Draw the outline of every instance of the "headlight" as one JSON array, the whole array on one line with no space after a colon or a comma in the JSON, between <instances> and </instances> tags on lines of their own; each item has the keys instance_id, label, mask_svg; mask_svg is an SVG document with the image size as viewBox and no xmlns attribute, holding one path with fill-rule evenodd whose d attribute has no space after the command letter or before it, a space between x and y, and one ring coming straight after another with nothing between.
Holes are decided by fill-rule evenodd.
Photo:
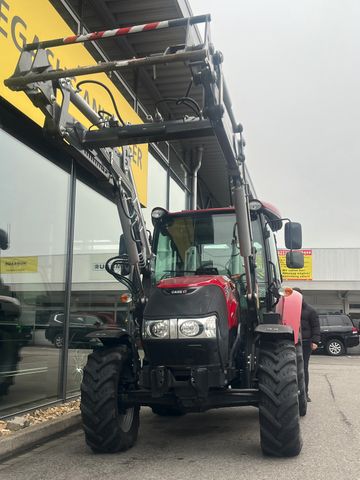
<instances>
[{"instance_id":1,"label":"headlight","mask_svg":"<svg viewBox=\"0 0 360 480\"><path fill-rule=\"evenodd\" d=\"M154 321L148 321L144 322L145 324L145 335L146 337L151 338L164 339L169 338L170 328L169 320L156 320Z\"/></svg>"},{"instance_id":2,"label":"headlight","mask_svg":"<svg viewBox=\"0 0 360 480\"><path fill-rule=\"evenodd\" d=\"M178 319L178 338L187 338L191 337L202 338L216 338L216 315L211 315L211 316L199 318L187 319Z\"/></svg>"},{"instance_id":3,"label":"headlight","mask_svg":"<svg viewBox=\"0 0 360 480\"><path fill-rule=\"evenodd\" d=\"M203 330L202 326L198 321L192 320L187 320L189 321L184 321L179 327L179 331L185 336L190 337L194 337L198 335Z\"/></svg>"},{"instance_id":4,"label":"headlight","mask_svg":"<svg viewBox=\"0 0 360 480\"><path fill-rule=\"evenodd\" d=\"M149 320L145 319L143 320L142 333L144 339L160 339L171 339L208 338L216 338L217 334L217 319L216 315L211 315L207 317L179 319Z\"/></svg>"}]
</instances>

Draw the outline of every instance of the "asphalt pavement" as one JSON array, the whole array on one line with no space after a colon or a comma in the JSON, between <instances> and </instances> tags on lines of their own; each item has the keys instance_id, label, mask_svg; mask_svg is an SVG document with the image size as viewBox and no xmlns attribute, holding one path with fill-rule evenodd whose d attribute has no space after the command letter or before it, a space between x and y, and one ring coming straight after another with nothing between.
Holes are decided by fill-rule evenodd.
<instances>
[{"instance_id":1,"label":"asphalt pavement","mask_svg":"<svg viewBox=\"0 0 360 480\"><path fill-rule=\"evenodd\" d=\"M79 430L50 442L0 465L0 480L68 480L89 480L103 478L107 480L164 479L185 480L223 480L284 480L300 479L305 480L360 480L360 355L335 358L319 355L311 358L311 403L306 417L302 419L303 450L298 457L289 459L278 459L263 457L260 451L257 409L249 407L213 410L203 414L191 414L178 418L159 418L148 409L142 410L138 443L128 452L111 455L94 455L85 445L83 433Z\"/></svg>"}]
</instances>

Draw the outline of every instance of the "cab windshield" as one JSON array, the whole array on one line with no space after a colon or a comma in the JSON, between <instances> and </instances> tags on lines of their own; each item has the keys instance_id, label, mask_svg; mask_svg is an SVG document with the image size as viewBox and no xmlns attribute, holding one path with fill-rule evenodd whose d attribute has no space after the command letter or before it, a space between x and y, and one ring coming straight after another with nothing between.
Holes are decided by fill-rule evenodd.
<instances>
[{"instance_id":1,"label":"cab windshield","mask_svg":"<svg viewBox=\"0 0 360 480\"><path fill-rule=\"evenodd\" d=\"M157 239L155 247L156 258L155 269L155 282L168 277L195 275L240 275L244 273L243 260L239 252L235 215L231 213L202 214L167 217L159 222Z\"/></svg>"}]
</instances>

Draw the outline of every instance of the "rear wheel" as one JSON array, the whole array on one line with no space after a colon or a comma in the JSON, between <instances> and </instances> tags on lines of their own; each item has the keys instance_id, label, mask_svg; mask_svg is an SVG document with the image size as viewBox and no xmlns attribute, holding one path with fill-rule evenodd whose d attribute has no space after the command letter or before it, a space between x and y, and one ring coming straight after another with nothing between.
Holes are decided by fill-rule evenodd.
<instances>
[{"instance_id":1,"label":"rear wheel","mask_svg":"<svg viewBox=\"0 0 360 480\"><path fill-rule=\"evenodd\" d=\"M280 339L278 340L261 342L259 353L258 379L259 383L259 411L261 444L262 452L266 455L282 457L290 457L298 455L301 451L302 445L300 430L299 402L298 393L296 351L293 342L289 340Z\"/></svg>"},{"instance_id":2,"label":"rear wheel","mask_svg":"<svg viewBox=\"0 0 360 480\"><path fill-rule=\"evenodd\" d=\"M152 409L153 413L160 416L174 416L172 417L185 415L185 412L179 408L178 407L166 406L160 405L162 406L153 406Z\"/></svg>"},{"instance_id":3,"label":"rear wheel","mask_svg":"<svg viewBox=\"0 0 360 480\"><path fill-rule=\"evenodd\" d=\"M302 348L302 344L299 342L296 346L297 368L298 391L299 401L299 412L300 416L305 416L307 412L307 399L305 382L304 367L303 353Z\"/></svg>"},{"instance_id":4,"label":"rear wheel","mask_svg":"<svg viewBox=\"0 0 360 480\"><path fill-rule=\"evenodd\" d=\"M111 453L128 449L133 446L137 439L139 424L139 406L126 408L121 405L120 393L130 387L128 382L131 377L131 353L125 345L115 347L98 349L89 355L87 364L84 369L84 374L81 389L81 412L86 442L94 452Z\"/></svg>"},{"instance_id":5,"label":"rear wheel","mask_svg":"<svg viewBox=\"0 0 360 480\"><path fill-rule=\"evenodd\" d=\"M326 351L328 355L335 356L339 356L344 354L345 352L345 348L344 343L337 339L330 339L326 344Z\"/></svg>"}]
</instances>

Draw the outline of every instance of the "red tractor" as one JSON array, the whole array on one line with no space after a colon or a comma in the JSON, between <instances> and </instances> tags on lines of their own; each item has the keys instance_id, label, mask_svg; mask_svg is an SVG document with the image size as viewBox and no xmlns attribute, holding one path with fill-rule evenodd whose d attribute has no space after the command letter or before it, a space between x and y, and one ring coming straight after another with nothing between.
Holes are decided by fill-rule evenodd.
<instances>
[{"instance_id":1,"label":"red tractor","mask_svg":"<svg viewBox=\"0 0 360 480\"><path fill-rule=\"evenodd\" d=\"M300 333L301 295L288 289L282 289L275 234L284 225L288 267L298 268L302 266L301 225L283 219L275 208L257 200L246 170L241 125L236 123L222 71L222 56L209 41L209 16L205 15L77 36L25 45L14 75L5 82L10 89L24 91L46 116L45 128L53 136L65 139L75 158L102 181L106 180L117 204L122 230L119 255L107 261L106 269L127 288L131 302L131 317L127 328L109 328L89 333L94 349L85 367L81 390L81 409L86 441L95 452L117 452L131 447L138 437L140 406L150 406L156 415L171 416L217 408L250 405L259 407L261 447L265 454L277 456L296 456L302 447L299 418L307 412ZM151 240L147 233L131 171L127 145L159 141L185 141L222 165L221 172L228 176L232 207L196 211L196 198L192 199L195 210L173 213L157 207L152 213L154 232ZM103 117L91 109L68 78L100 72L159 65L172 65L175 61L189 69L189 84L186 95L177 98L175 104L188 111L179 118L164 120L157 108L153 122L137 125L126 125L117 117ZM145 58L108 62L66 70L52 70L45 48L172 27L185 27L186 37L184 44L168 47L163 53ZM206 22L204 41L195 46L188 29L200 22ZM71 102L96 128L87 128L68 113ZM191 87L197 89L197 98L190 97ZM55 101L60 92L63 99L59 106ZM145 355L139 354L139 343Z\"/></svg>"},{"instance_id":2,"label":"red tractor","mask_svg":"<svg viewBox=\"0 0 360 480\"><path fill-rule=\"evenodd\" d=\"M182 415L188 412L199 412L214 408L248 405L259 406L261 445L264 454L280 456L294 456L300 452L302 443L300 433L299 417L306 414L306 400L300 337L301 295L289 289L280 290L281 279L274 232L282 227L281 217L274 208L258 201L250 201L251 225L253 234L254 260L251 270L256 282L255 303L249 302L243 258L239 245L236 215L233 208L202 210L171 213L159 208L154 210L152 215L154 226L153 246L154 258L150 274L148 299L142 315L137 315L144 355L141 363L133 337L126 331L112 330L93 336L101 339L102 345L91 354L84 372L81 407L87 443L96 451L105 452L123 450L133 445L137 438L140 405L150 406L155 414L166 416ZM286 245L300 247L299 224L286 223Z\"/></svg>"}]
</instances>

